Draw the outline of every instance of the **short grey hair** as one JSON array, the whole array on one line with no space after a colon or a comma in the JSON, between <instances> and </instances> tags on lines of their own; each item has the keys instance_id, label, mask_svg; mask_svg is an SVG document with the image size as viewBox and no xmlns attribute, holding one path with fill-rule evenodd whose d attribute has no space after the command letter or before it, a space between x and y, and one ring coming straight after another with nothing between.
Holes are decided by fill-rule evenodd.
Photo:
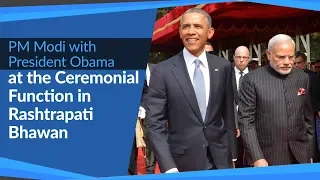
<instances>
[{"instance_id":1,"label":"short grey hair","mask_svg":"<svg viewBox=\"0 0 320 180\"><path fill-rule=\"evenodd\" d=\"M182 21L185 14L190 13L196 13L203 14L205 16L207 23L209 26L210 29L212 26L212 20L210 15L205 11L199 8L198 8L194 7L196 8L191 8L184 12L182 16L181 15L180 26L182 25Z\"/></svg>"},{"instance_id":2,"label":"short grey hair","mask_svg":"<svg viewBox=\"0 0 320 180\"><path fill-rule=\"evenodd\" d=\"M269 40L268 46L268 50L271 51L272 51L273 48L275 44L279 43L280 42L284 42L291 41L295 46L295 43L292 38L288 35L284 34L278 34L274 36Z\"/></svg>"}]
</instances>

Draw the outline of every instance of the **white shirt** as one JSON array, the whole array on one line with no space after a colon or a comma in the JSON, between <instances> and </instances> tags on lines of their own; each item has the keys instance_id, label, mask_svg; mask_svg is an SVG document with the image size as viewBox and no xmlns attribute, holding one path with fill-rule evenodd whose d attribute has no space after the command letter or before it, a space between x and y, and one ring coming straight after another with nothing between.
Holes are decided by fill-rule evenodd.
<instances>
[{"instance_id":1,"label":"white shirt","mask_svg":"<svg viewBox=\"0 0 320 180\"><path fill-rule=\"evenodd\" d=\"M239 89L239 81L241 74L240 75L240 70L238 70L235 66L234 69L236 77L236 81L237 89ZM244 69L243 72L243 76L247 74L248 72L249 74L249 70L248 67Z\"/></svg>"},{"instance_id":2,"label":"white shirt","mask_svg":"<svg viewBox=\"0 0 320 180\"><path fill-rule=\"evenodd\" d=\"M150 70L148 65L147 63L146 74L146 78L147 84L149 87L150 77Z\"/></svg>"},{"instance_id":3,"label":"white shirt","mask_svg":"<svg viewBox=\"0 0 320 180\"><path fill-rule=\"evenodd\" d=\"M209 68L207 59L206 55L206 51L202 51L204 52L198 57L196 57L184 48L183 51L184 60L185 60L187 68L192 84L193 84L193 79L195 68L195 60L198 59L200 60L200 68L202 72L204 79L206 95L206 105L208 106L209 97L210 93L210 79Z\"/></svg>"}]
</instances>

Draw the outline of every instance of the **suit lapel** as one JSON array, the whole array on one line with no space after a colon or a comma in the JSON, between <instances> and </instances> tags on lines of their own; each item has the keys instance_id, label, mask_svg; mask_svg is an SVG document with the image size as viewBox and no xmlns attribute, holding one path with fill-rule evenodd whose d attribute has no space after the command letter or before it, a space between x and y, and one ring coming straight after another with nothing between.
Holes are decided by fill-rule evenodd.
<instances>
[{"instance_id":1,"label":"suit lapel","mask_svg":"<svg viewBox=\"0 0 320 180\"><path fill-rule=\"evenodd\" d=\"M151 73L151 72L153 69L153 64L149 63L148 64L148 65L150 73Z\"/></svg>"},{"instance_id":2,"label":"suit lapel","mask_svg":"<svg viewBox=\"0 0 320 180\"><path fill-rule=\"evenodd\" d=\"M209 58L207 53L207 58L209 71L210 77L210 88L209 99L207 108L206 115L205 123L207 123L208 119L209 118L214 106L215 102L214 100L218 90L217 88L219 87L219 77L218 73L220 73L219 70L219 69L214 62L214 60Z\"/></svg>"},{"instance_id":3,"label":"suit lapel","mask_svg":"<svg viewBox=\"0 0 320 180\"><path fill-rule=\"evenodd\" d=\"M186 64L184 60L182 52L180 54L179 52L178 58L173 62L174 66L172 70L173 73L179 85L190 105L196 116L199 120L202 124L203 122L200 111L195 94L194 89L191 82L189 74L187 69Z\"/></svg>"},{"instance_id":4,"label":"suit lapel","mask_svg":"<svg viewBox=\"0 0 320 180\"><path fill-rule=\"evenodd\" d=\"M232 70L232 84L233 88L234 98L237 105L238 103L238 93L236 79L236 75L233 67Z\"/></svg>"}]
</instances>

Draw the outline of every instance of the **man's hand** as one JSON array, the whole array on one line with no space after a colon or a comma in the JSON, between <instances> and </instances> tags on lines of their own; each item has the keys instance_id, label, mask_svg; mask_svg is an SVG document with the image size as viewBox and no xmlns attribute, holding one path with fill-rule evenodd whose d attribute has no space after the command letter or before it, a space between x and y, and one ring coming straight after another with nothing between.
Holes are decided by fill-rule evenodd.
<instances>
[{"instance_id":1,"label":"man's hand","mask_svg":"<svg viewBox=\"0 0 320 180\"><path fill-rule=\"evenodd\" d=\"M238 129L236 129L236 136L237 138L240 137L240 130Z\"/></svg>"},{"instance_id":2,"label":"man's hand","mask_svg":"<svg viewBox=\"0 0 320 180\"><path fill-rule=\"evenodd\" d=\"M268 166L268 164L266 160L264 159L259 159L261 160L256 160L258 161L254 162L254 167L264 167Z\"/></svg>"},{"instance_id":3,"label":"man's hand","mask_svg":"<svg viewBox=\"0 0 320 180\"><path fill-rule=\"evenodd\" d=\"M317 113L320 118L320 111Z\"/></svg>"}]
</instances>

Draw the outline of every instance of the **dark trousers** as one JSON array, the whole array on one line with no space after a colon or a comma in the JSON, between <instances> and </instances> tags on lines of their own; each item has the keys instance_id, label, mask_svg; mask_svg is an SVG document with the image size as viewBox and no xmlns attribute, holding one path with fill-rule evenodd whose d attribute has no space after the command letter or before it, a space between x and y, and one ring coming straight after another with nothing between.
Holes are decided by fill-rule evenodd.
<instances>
[{"instance_id":1,"label":"dark trousers","mask_svg":"<svg viewBox=\"0 0 320 180\"><path fill-rule=\"evenodd\" d=\"M241 168L248 167L247 161L246 160L244 147L243 142L241 136L237 139L237 141L238 157L236 162L235 163L235 167L237 168Z\"/></svg>"},{"instance_id":2,"label":"dark trousers","mask_svg":"<svg viewBox=\"0 0 320 180\"><path fill-rule=\"evenodd\" d=\"M295 157L292 151L290 149L290 163L293 164L300 164L296 158Z\"/></svg>"},{"instance_id":3,"label":"dark trousers","mask_svg":"<svg viewBox=\"0 0 320 180\"><path fill-rule=\"evenodd\" d=\"M137 175L137 162L138 150L136 146L136 140L135 136L134 136L132 149L130 159L128 171L129 176L130 175Z\"/></svg>"},{"instance_id":4,"label":"dark trousers","mask_svg":"<svg viewBox=\"0 0 320 180\"><path fill-rule=\"evenodd\" d=\"M156 160L154 152L152 146L148 137L148 133L147 132L146 127L143 122L142 128L144 133L144 140L146 145L145 152L146 157L145 158L146 173L149 174L154 174L155 172L156 164ZM144 121L145 123L145 120Z\"/></svg>"},{"instance_id":5,"label":"dark trousers","mask_svg":"<svg viewBox=\"0 0 320 180\"><path fill-rule=\"evenodd\" d=\"M315 163L320 162L320 119L316 114L315 127L316 127L315 130L315 145L313 158L313 162Z\"/></svg>"},{"instance_id":6,"label":"dark trousers","mask_svg":"<svg viewBox=\"0 0 320 180\"><path fill-rule=\"evenodd\" d=\"M207 147L207 151L206 166L206 170L211 170L216 169L216 166L214 164L211 153L209 147Z\"/></svg>"},{"instance_id":7,"label":"dark trousers","mask_svg":"<svg viewBox=\"0 0 320 180\"><path fill-rule=\"evenodd\" d=\"M155 172L156 164L156 160L153 149L152 150L151 143L149 143L149 139L147 138L145 138L146 149L145 150L146 156L145 160L146 172L148 174L154 174Z\"/></svg>"}]
</instances>

